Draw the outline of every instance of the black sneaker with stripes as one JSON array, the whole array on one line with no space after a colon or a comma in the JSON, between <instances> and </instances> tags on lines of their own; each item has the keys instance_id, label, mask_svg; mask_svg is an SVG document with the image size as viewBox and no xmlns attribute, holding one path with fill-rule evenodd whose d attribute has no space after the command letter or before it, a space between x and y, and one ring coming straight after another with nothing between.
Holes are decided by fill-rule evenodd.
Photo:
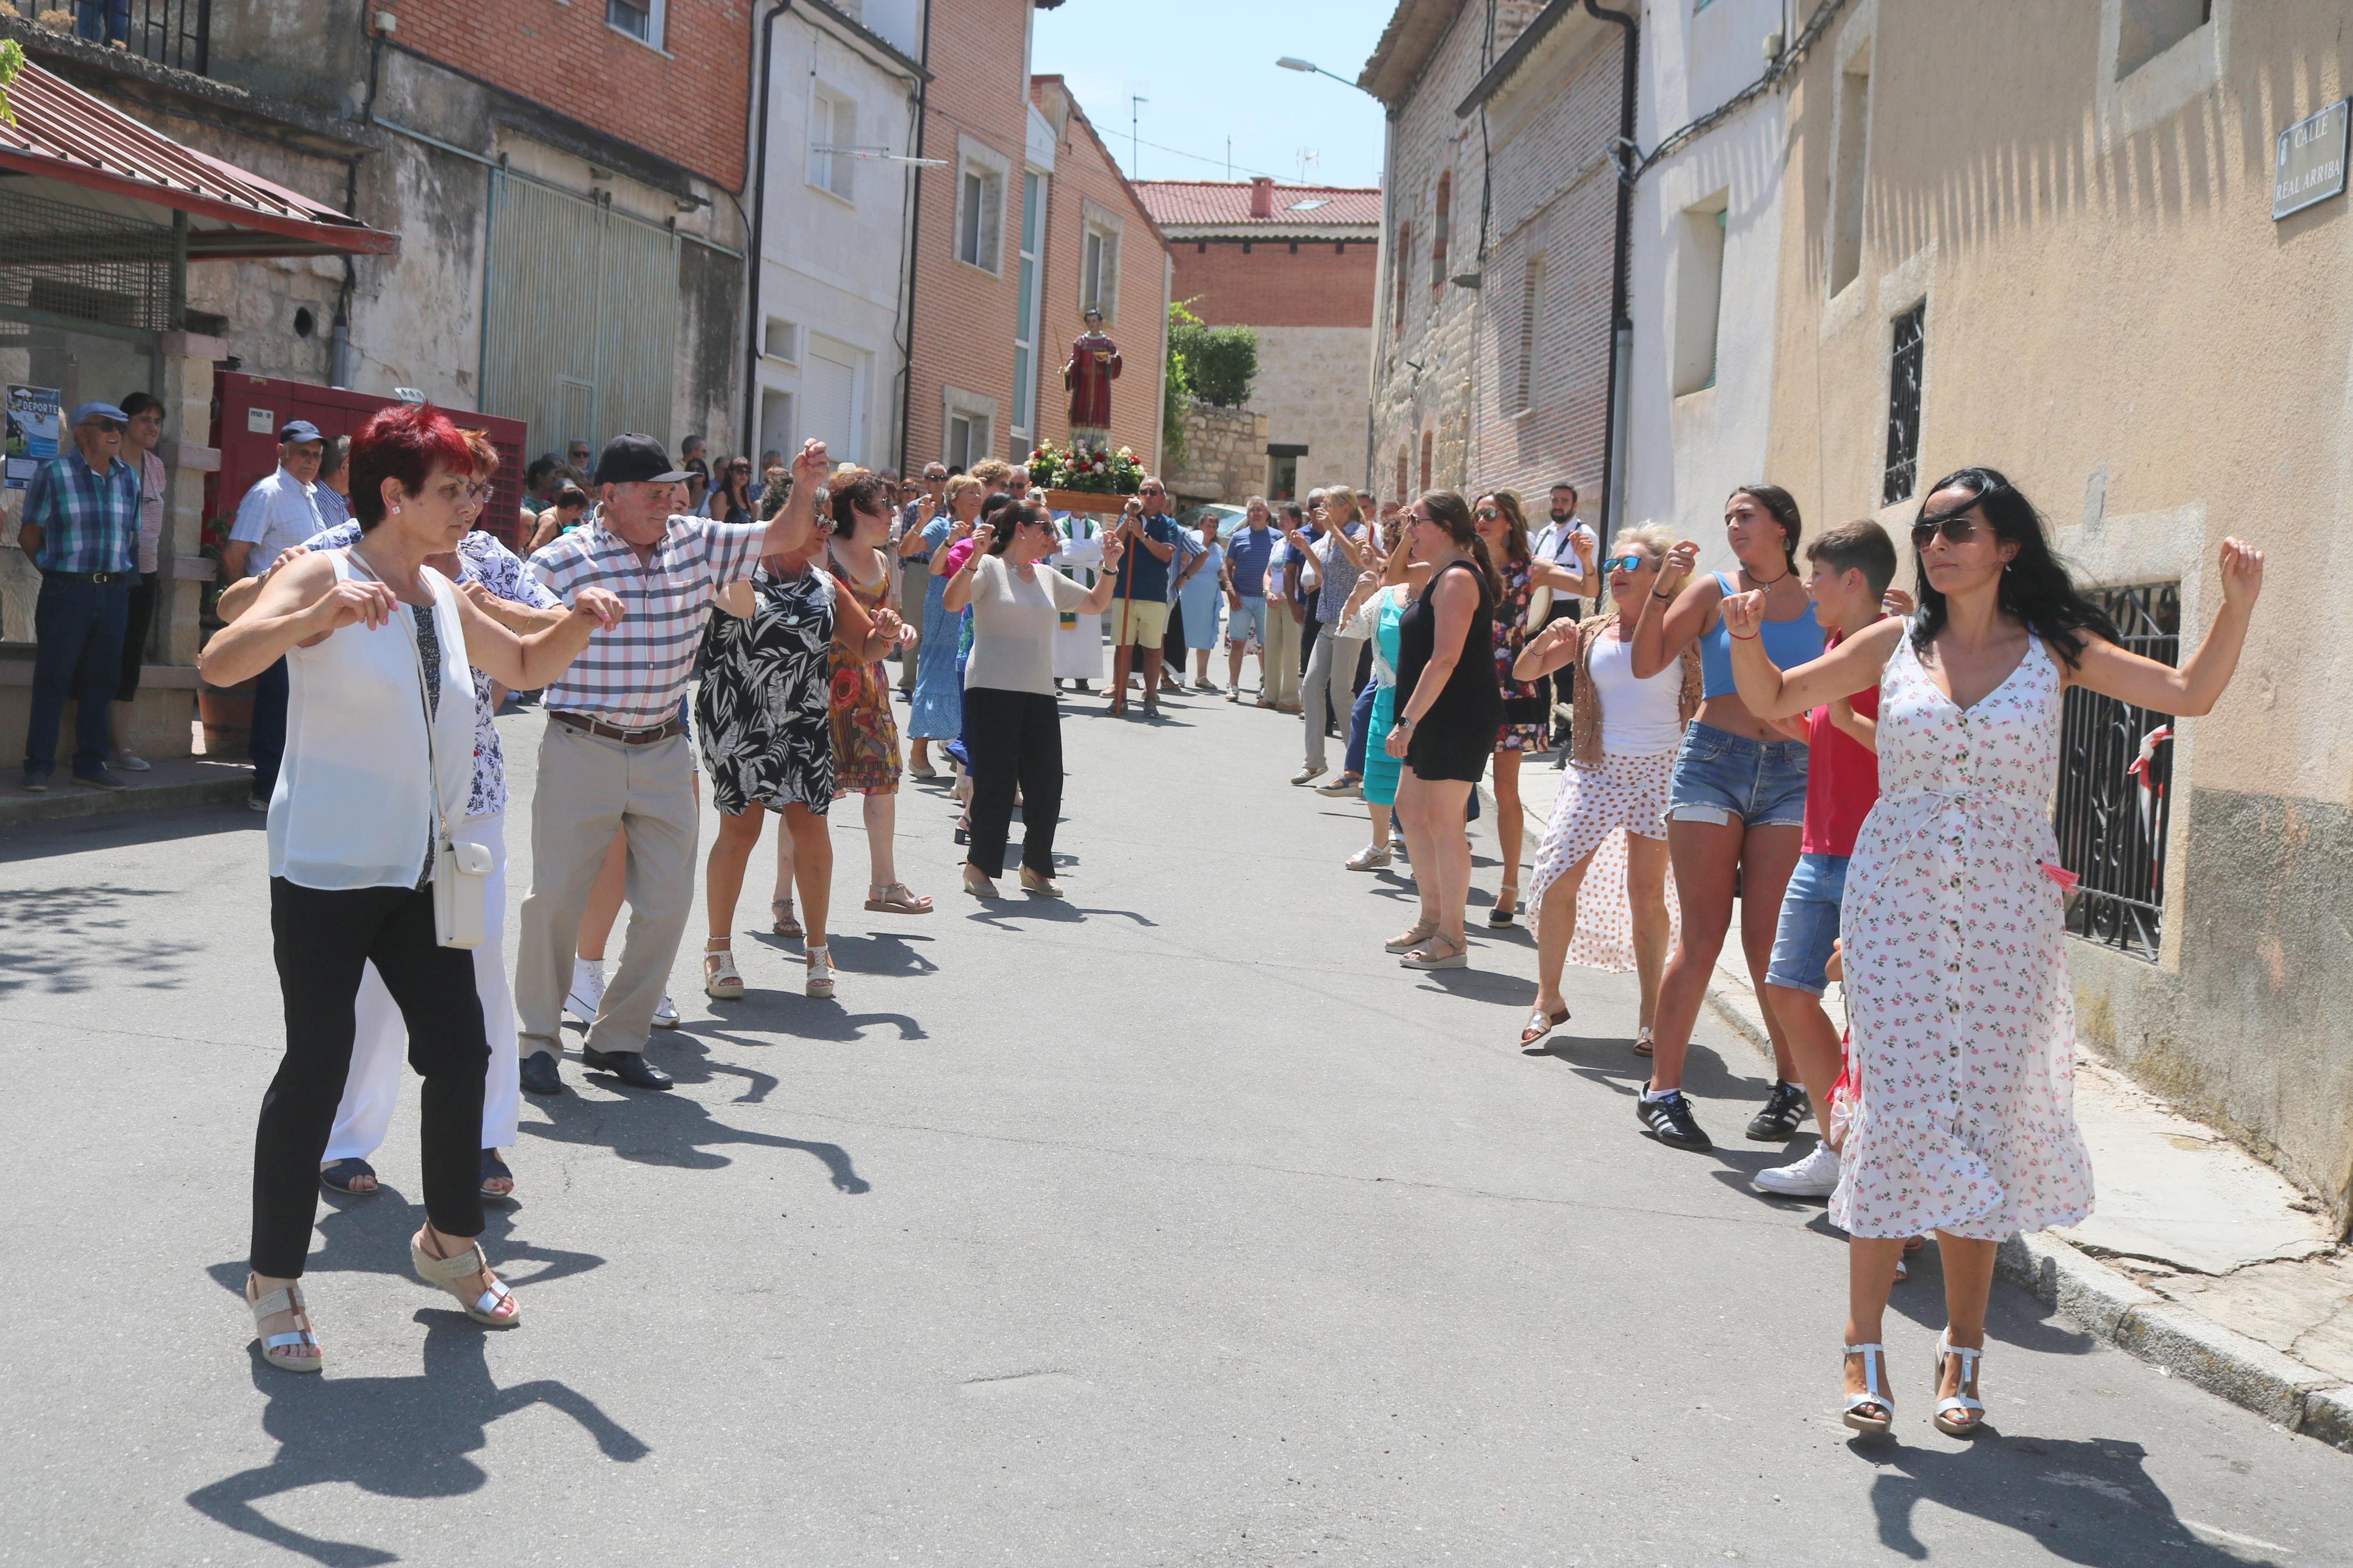
<instances>
[{"instance_id":1,"label":"black sneaker with stripes","mask_svg":"<svg viewBox=\"0 0 2353 1568\"><path fill-rule=\"evenodd\" d=\"M1712 1141L1698 1125L1687 1099L1681 1090L1671 1091L1658 1099L1649 1099L1650 1086L1646 1081L1642 1098L1637 1100L1637 1117L1654 1138L1672 1147L1692 1151L1705 1151L1713 1148Z\"/></svg>"},{"instance_id":2,"label":"black sneaker with stripes","mask_svg":"<svg viewBox=\"0 0 2353 1568\"><path fill-rule=\"evenodd\" d=\"M1800 1086L1783 1080L1775 1083L1764 1107L1748 1125L1746 1136L1752 1142L1786 1142L1793 1138L1810 1109L1808 1096Z\"/></svg>"}]
</instances>

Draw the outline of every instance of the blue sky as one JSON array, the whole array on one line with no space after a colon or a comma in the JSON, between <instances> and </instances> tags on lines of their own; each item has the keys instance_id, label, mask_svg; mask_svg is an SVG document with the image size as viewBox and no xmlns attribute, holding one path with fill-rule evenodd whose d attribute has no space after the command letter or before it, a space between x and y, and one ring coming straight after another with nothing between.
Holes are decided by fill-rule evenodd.
<instances>
[{"instance_id":1,"label":"blue sky","mask_svg":"<svg viewBox=\"0 0 2353 1568\"><path fill-rule=\"evenodd\" d=\"M1305 176L1310 184L1375 185L1380 178L1383 112L1372 98L1342 82L1278 68L1272 61L1286 54L1309 60L1354 83L1394 7L1386 0L1070 0L1056 10L1037 12L1032 66L1040 74L1060 73L1130 177L1224 179L1229 136L1235 179L1261 172L1287 181L1300 178L1302 149L1317 153ZM1142 147L1131 150L1130 95L1148 100L1135 110Z\"/></svg>"}]
</instances>

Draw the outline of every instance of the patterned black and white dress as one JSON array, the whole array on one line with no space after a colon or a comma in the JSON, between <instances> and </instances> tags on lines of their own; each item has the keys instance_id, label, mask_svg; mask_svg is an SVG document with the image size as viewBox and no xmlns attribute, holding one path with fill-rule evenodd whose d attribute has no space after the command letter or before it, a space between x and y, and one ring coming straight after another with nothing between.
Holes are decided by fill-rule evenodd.
<instances>
[{"instance_id":1,"label":"patterned black and white dress","mask_svg":"<svg viewBox=\"0 0 2353 1568\"><path fill-rule=\"evenodd\" d=\"M706 666L695 700L696 726L716 808L724 815L740 816L750 803L776 809L794 804L823 816L834 796L835 769L828 718L828 655L835 626L834 584L829 573L813 569L787 578L761 569L752 576L755 609L747 619L717 613L705 647Z\"/></svg>"}]
</instances>

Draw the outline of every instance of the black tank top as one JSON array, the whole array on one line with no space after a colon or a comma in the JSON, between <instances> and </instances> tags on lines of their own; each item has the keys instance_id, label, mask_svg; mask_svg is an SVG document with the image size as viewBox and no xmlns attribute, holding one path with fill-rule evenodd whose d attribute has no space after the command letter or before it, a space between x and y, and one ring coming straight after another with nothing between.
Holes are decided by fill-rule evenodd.
<instances>
[{"instance_id":1,"label":"black tank top","mask_svg":"<svg viewBox=\"0 0 2353 1568\"><path fill-rule=\"evenodd\" d=\"M1414 741L1446 739L1475 745L1481 755L1493 747L1504 712L1493 653L1493 599L1484 573L1472 561L1455 561L1440 570L1405 611L1400 620L1397 692L1398 711L1403 712L1432 653L1437 624L1434 599L1439 584L1451 571L1467 571L1479 594L1479 607L1464 629L1462 648L1444 688L1416 726Z\"/></svg>"}]
</instances>

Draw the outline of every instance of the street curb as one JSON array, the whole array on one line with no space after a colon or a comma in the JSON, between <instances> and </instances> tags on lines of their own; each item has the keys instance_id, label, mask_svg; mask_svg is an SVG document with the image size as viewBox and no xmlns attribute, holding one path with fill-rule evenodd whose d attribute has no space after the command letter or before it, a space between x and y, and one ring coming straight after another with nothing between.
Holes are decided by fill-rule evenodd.
<instances>
[{"instance_id":1,"label":"street curb","mask_svg":"<svg viewBox=\"0 0 2353 1568\"><path fill-rule=\"evenodd\" d=\"M2013 1235L1998 1250L1996 1276L2021 1288L2092 1336L2251 1411L2279 1426L2353 1454L2353 1386L2157 1294L2055 1236ZM1728 987L1709 985L1704 996L1709 1008L1730 1030L1770 1062L1770 1037L1745 1014ZM1525 854L1531 864L1540 840L1537 831L1525 830ZM1484 811L1495 809L1492 789L1479 784Z\"/></svg>"},{"instance_id":2,"label":"street curb","mask_svg":"<svg viewBox=\"0 0 2353 1568\"><path fill-rule=\"evenodd\" d=\"M237 776L111 791L59 784L47 795L24 795L0 800L0 829L26 824L236 803L250 793L250 779L241 773Z\"/></svg>"}]
</instances>

